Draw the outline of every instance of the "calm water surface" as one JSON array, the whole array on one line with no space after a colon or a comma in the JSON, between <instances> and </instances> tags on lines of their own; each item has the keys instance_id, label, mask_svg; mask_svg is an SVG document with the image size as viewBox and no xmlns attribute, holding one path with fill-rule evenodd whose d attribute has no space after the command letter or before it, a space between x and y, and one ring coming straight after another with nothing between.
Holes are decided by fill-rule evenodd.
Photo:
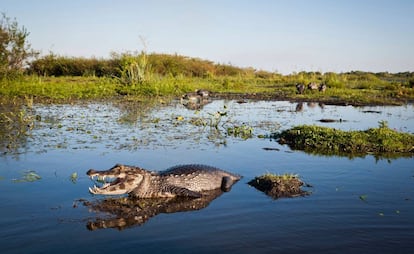
<instances>
[{"instance_id":1,"label":"calm water surface","mask_svg":"<svg viewBox=\"0 0 414 254\"><path fill-rule=\"evenodd\" d=\"M377 127L379 121L387 121L389 126L399 131L414 133L414 107L410 105L399 107L343 107L312 104L299 105L286 102L252 102L241 104L231 101L218 100L206 105L199 111L189 110L177 103L150 108L139 106L126 108L114 103L98 103L71 105L34 105L33 114L38 116L30 136L14 151L5 151L0 157L0 247L2 253L91 253L115 251L123 253L297 253L301 251L308 253L411 253L414 246L414 165L412 158L380 159L369 156L356 158L317 156L291 150L272 140L256 138L299 124L316 124L348 130ZM122 230L108 229L88 230L87 224L101 216L82 205L79 199L98 202L103 199L88 194L88 187L94 184L84 174L89 168L107 169L117 163L135 165L154 170L163 170L178 164L194 163L209 164L244 176L229 192L221 195L201 210L156 215L141 225L133 225ZM295 173L312 186L312 195L298 198L274 200L246 184L251 178L268 172L275 173ZM226 129L244 124L253 128L253 139L227 136ZM32 182L23 181L30 172L42 178ZM343 121L331 123L321 123L317 120L330 118ZM75 172L78 176L76 180L70 178ZM217 110L223 114L220 119L216 114ZM216 123L217 129L208 125ZM269 151L262 148L276 148Z\"/></svg>"}]
</instances>

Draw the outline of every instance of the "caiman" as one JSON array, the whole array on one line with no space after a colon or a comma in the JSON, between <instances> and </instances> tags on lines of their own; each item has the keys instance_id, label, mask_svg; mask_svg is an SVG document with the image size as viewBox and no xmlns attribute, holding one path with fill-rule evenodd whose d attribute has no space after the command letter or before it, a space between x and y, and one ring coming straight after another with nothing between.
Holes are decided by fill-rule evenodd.
<instances>
[{"instance_id":1,"label":"caiman","mask_svg":"<svg viewBox=\"0 0 414 254\"><path fill-rule=\"evenodd\" d=\"M203 192L218 189L225 191L229 191L234 183L240 180L241 176L224 171L214 167L203 165L182 165L173 167L161 172L151 171L138 167L118 164L108 170L104 171L98 171L91 169L86 173L91 179L103 183L101 187L94 186L88 190L93 194L112 195L128 194L131 196L139 198L186 197L197 198L201 197Z\"/></svg>"}]
</instances>

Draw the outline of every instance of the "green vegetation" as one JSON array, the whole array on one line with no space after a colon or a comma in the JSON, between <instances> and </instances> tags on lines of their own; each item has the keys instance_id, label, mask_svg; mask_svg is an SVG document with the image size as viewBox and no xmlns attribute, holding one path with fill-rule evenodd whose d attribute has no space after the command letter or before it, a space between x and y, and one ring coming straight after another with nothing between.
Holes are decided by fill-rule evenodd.
<instances>
[{"instance_id":1,"label":"green vegetation","mask_svg":"<svg viewBox=\"0 0 414 254\"><path fill-rule=\"evenodd\" d=\"M253 128L247 125L243 124L239 126L234 125L236 126L228 127L227 130L227 135L237 137L239 137L246 140L253 137Z\"/></svg>"},{"instance_id":2,"label":"green vegetation","mask_svg":"<svg viewBox=\"0 0 414 254\"><path fill-rule=\"evenodd\" d=\"M235 123L225 117L227 116L226 106L225 105L223 111L218 111L214 113L207 113L211 117L204 118L206 117L194 117L189 120L188 123L197 126L203 127L203 132L209 126L208 133L211 134L216 134L211 136L213 140L216 138L223 137L222 132L227 134L227 136L238 137L245 140L253 137L253 127L249 126L245 124L241 124ZM185 120L179 116L178 119Z\"/></svg>"},{"instance_id":3,"label":"green vegetation","mask_svg":"<svg viewBox=\"0 0 414 254\"><path fill-rule=\"evenodd\" d=\"M257 178L266 179L275 182L288 181L290 180L299 178L298 174L286 173L280 175L278 174L267 173Z\"/></svg>"},{"instance_id":4,"label":"green vegetation","mask_svg":"<svg viewBox=\"0 0 414 254\"><path fill-rule=\"evenodd\" d=\"M31 47L27 40L29 33L24 27L20 28L16 20L13 20L6 16L6 14L2 13L0 19L0 77L12 78L18 75L20 75L23 68L29 59L37 54Z\"/></svg>"},{"instance_id":5,"label":"green vegetation","mask_svg":"<svg viewBox=\"0 0 414 254\"><path fill-rule=\"evenodd\" d=\"M310 193L301 189L304 184L299 178L297 174L285 174L281 175L273 174L268 173L258 177L256 177L252 180L248 182L248 184L265 193L269 196L275 199L283 197L293 197L304 196ZM307 188L312 186L306 185Z\"/></svg>"},{"instance_id":6,"label":"green vegetation","mask_svg":"<svg viewBox=\"0 0 414 254\"><path fill-rule=\"evenodd\" d=\"M373 128L363 131L344 131L332 128L325 127L304 125L295 127L284 131L276 135L281 144L288 144L291 148L296 149L325 154L345 154L354 155L371 153L376 154L384 154L395 153L412 155L414 152L414 135L407 133L403 133L393 130L388 127L386 122L380 122L379 128Z\"/></svg>"},{"instance_id":7,"label":"green vegetation","mask_svg":"<svg viewBox=\"0 0 414 254\"><path fill-rule=\"evenodd\" d=\"M35 171L31 170L27 170L22 173L22 177L18 179L13 179L13 182L17 183L24 182L33 182L37 181L41 179L41 176L36 173Z\"/></svg>"},{"instance_id":8,"label":"green vegetation","mask_svg":"<svg viewBox=\"0 0 414 254\"><path fill-rule=\"evenodd\" d=\"M30 98L36 101L46 102L55 101L55 102L80 99L99 99L112 97L116 95L116 90L117 86L112 79L92 77L64 77L60 78L32 76L23 76L12 80L8 79L3 79L0 83L0 97L11 100L18 98Z\"/></svg>"},{"instance_id":9,"label":"green vegetation","mask_svg":"<svg viewBox=\"0 0 414 254\"><path fill-rule=\"evenodd\" d=\"M373 75L368 73L352 73L334 74L338 79L344 80L341 87L329 86L325 93L306 90L304 94L297 94L295 84L306 77L316 77L322 81L327 74L302 73L287 75L272 74L270 77L262 78L252 75L245 74L237 76L219 76L199 77L180 75L176 76L170 75L164 76L150 72L141 76L138 65L133 64L119 76L54 76L24 75L13 79L4 77L0 81L0 97L11 100L15 98L22 98L29 97L41 102L48 101L62 101L82 99L93 99L112 98L122 96L145 97L178 97L187 92L192 92L197 89L204 89L212 91L218 97L240 99L240 98L315 101L331 104L376 105L400 105L414 100L414 89L410 87L409 80L414 73L387 74L391 79L380 78L376 73L376 80L358 80L358 76Z\"/></svg>"},{"instance_id":10,"label":"green vegetation","mask_svg":"<svg viewBox=\"0 0 414 254\"><path fill-rule=\"evenodd\" d=\"M26 107L21 107L19 103L13 104L8 102L6 107L0 99L0 152L4 153L11 150L18 150L24 142L30 135L31 131L34 127L35 123L38 119L33 114L30 107L32 102L31 100L26 100Z\"/></svg>"},{"instance_id":11,"label":"green vegetation","mask_svg":"<svg viewBox=\"0 0 414 254\"><path fill-rule=\"evenodd\" d=\"M78 179L78 175L77 172L75 172L71 174L69 178L71 182L75 184L76 183Z\"/></svg>"}]
</instances>

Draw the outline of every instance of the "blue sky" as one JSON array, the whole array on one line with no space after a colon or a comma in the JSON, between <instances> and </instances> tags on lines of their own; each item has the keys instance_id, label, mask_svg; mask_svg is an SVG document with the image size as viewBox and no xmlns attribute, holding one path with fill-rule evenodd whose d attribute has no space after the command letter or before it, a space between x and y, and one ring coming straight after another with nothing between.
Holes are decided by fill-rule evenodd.
<instances>
[{"instance_id":1,"label":"blue sky","mask_svg":"<svg viewBox=\"0 0 414 254\"><path fill-rule=\"evenodd\" d=\"M0 12L5 12L7 16L14 18L30 32L29 40L33 47L45 54L51 51L63 56L110 57L110 52L140 51L145 48L140 38L144 38L147 52L180 54L243 67L251 67L285 74L300 71L342 72L356 70L379 72L384 71L395 72L414 71L414 1L410 0L239 0L155 0L148 1L128 0L0 0Z\"/></svg>"}]
</instances>

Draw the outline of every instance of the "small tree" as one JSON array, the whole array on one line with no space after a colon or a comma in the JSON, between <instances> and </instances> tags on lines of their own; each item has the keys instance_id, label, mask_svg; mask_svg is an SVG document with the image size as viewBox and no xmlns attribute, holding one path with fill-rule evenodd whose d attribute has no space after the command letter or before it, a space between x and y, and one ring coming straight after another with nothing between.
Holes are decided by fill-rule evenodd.
<instances>
[{"instance_id":1,"label":"small tree","mask_svg":"<svg viewBox=\"0 0 414 254\"><path fill-rule=\"evenodd\" d=\"M15 19L13 20L7 17L5 13L2 13L0 19L0 77L7 77L14 76L22 72L28 60L38 54L37 52L33 50L27 40L29 33L24 27L20 27Z\"/></svg>"}]
</instances>

